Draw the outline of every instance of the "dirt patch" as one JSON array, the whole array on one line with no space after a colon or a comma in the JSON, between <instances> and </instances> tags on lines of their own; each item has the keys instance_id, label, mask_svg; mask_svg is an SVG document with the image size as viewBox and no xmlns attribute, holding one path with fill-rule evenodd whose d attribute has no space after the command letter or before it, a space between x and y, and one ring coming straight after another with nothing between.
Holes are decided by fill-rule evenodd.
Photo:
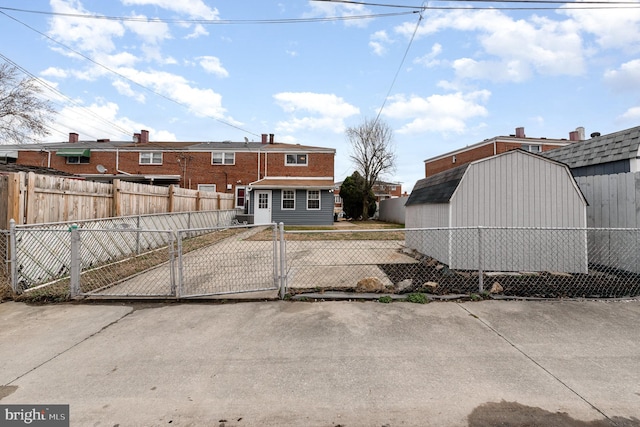
<instances>
[{"instance_id":1,"label":"dirt patch","mask_svg":"<svg viewBox=\"0 0 640 427\"><path fill-rule=\"evenodd\" d=\"M588 421L577 420L573 418L566 413L560 412L550 412L540 408L532 407L515 402L503 402L489 402L475 408L468 417L469 427L493 427L497 426L506 427L534 427L538 426L571 427L640 427L640 420L634 417L630 418L614 417L607 419Z\"/></svg>"}]
</instances>

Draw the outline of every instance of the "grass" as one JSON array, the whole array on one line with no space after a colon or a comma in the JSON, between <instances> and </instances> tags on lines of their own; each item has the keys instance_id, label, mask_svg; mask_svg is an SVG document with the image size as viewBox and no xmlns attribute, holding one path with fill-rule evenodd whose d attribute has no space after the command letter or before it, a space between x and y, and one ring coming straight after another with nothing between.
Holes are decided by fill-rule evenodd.
<instances>
[{"instance_id":1,"label":"grass","mask_svg":"<svg viewBox=\"0 0 640 427\"><path fill-rule=\"evenodd\" d=\"M387 223L380 221L370 220L368 221L341 221L331 226L285 226L285 232L295 232L286 234L286 240L291 241L348 240L404 240L404 226L400 224ZM269 229L254 235L246 240L257 241L268 241L273 239L273 231ZM377 233L376 230L382 230Z\"/></svg>"},{"instance_id":2,"label":"grass","mask_svg":"<svg viewBox=\"0 0 640 427\"><path fill-rule=\"evenodd\" d=\"M407 295L406 300L407 302L423 304L429 303L426 295L422 293L412 293Z\"/></svg>"},{"instance_id":3,"label":"grass","mask_svg":"<svg viewBox=\"0 0 640 427\"><path fill-rule=\"evenodd\" d=\"M393 298L392 297L387 295L388 296L383 296L379 297L378 302L383 303L389 303L393 302Z\"/></svg>"}]
</instances>

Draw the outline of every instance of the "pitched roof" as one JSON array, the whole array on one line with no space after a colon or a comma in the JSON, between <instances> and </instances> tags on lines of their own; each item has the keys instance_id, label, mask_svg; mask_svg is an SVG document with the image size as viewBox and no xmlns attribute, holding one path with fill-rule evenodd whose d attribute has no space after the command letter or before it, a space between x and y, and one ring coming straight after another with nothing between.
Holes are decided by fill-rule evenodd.
<instances>
[{"instance_id":1,"label":"pitched roof","mask_svg":"<svg viewBox=\"0 0 640 427\"><path fill-rule=\"evenodd\" d=\"M302 177L298 178L284 177L269 177L250 183L250 185L255 188L262 188L266 189L277 188L291 188L320 189L330 189L334 187L333 179L329 178L322 178Z\"/></svg>"},{"instance_id":2,"label":"pitched roof","mask_svg":"<svg viewBox=\"0 0 640 427\"><path fill-rule=\"evenodd\" d=\"M455 168L450 169L420 180L416 183L405 205L408 206L416 204L433 203L448 203L467 169L471 163L467 163Z\"/></svg>"},{"instance_id":3,"label":"pitched roof","mask_svg":"<svg viewBox=\"0 0 640 427\"><path fill-rule=\"evenodd\" d=\"M638 156L638 152L640 145L640 126L605 135L595 137L585 141L576 142L569 145L544 152L542 155L549 158L567 164L571 169L576 168L630 159L634 159Z\"/></svg>"}]
</instances>

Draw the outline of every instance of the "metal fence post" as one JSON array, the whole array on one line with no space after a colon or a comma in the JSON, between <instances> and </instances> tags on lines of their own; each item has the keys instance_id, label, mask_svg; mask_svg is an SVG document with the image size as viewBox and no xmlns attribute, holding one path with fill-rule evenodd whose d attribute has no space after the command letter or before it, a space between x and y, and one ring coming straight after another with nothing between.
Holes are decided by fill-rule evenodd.
<instances>
[{"instance_id":1,"label":"metal fence post","mask_svg":"<svg viewBox=\"0 0 640 427\"><path fill-rule=\"evenodd\" d=\"M479 292L482 293L484 289L483 276L483 270L482 247L483 249L482 242L482 227L478 227L478 268L479 284L478 282L479 288Z\"/></svg>"},{"instance_id":2,"label":"metal fence post","mask_svg":"<svg viewBox=\"0 0 640 427\"><path fill-rule=\"evenodd\" d=\"M141 220L141 216L139 215L137 216L136 231L136 254L140 256L141 251L140 250L140 242L141 234L140 236Z\"/></svg>"},{"instance_id":3,"label":"metal fence post","mask_svg":"<svg viewBox=\"0 0 640 427\"><path fill-rule=\"evenodd\" d=\"M284 236L284 225L281 221L279 224L280 232L280 299L284 299L285 297L287 285L286 260L286 242Z\"/></svg>"},{"instance_id":4,"label":"metal fence post","mask_svg":"<svg viewBox=\"0 0 640 427\"><path fill-rule=\"evenodd\" d=\"M16 245L17 241L16 236L16 223L14 219L10 219L9 251L10 271L11 284L13 291L17 293L19 292L18 288L17 265L17 249Z\"/></svg>"},{"instance_id":5,"label":"metal fence post","mask_svg":"<svg viewBox=\"0 0 640 427\"><path fill-rule=\"evenodd\" d=\"M170 294L177 297L176 291L177 289L176 283L175 268L175 242L176 238L173 232L169 232L169 259L170 281Z\"/></svg>"},{"instance_id":6,"label":"metal fence post","mask_svg":"<svg viewBox=\"0 0 640 427\"><path fill-rule=\"evenodd\" d=\"M184 293L183 272L183 257L182 234L179 230L177 233L177 260L178 264L177 273L177 282L175 286L175 297L178 298Z\"/></svg>"},{"instance_id":7,"label":"metal fence post","mask_svg":"<svg viewBox=\"0 0 640 427\"><path fill-rule=\"evenodd\" d=\"M70 256L70 296L73 298L80 294L80 268L81 270L80 261L80 234L78 229L78 225L74 223L69 229L71 233L71 243L70 247L71 251Z\"/></svg>"}]
</instances>

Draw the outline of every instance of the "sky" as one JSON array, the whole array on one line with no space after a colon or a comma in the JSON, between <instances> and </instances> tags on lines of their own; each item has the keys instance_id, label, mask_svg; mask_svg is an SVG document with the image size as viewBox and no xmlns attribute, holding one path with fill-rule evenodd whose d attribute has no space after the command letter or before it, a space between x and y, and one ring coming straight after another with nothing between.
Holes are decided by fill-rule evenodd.
<instances>
[{"instance_id":1,"label":"sky","mask_svg":"<svg viewBox=\"0 0 640 427\"><path fill-rule=\"evenodd\" d=\"M273 133L277 142L336 148L335 181L340 181L355 171L345 130L362 124L367 119L377 119L392 128L396 168L381 178L402 184L408 192L424 174L424 160L493 137L514 134L517 127L524 127L527 137L565 138L580 125L588 135L593 132L609 133L640 125L640 2L551 2L429 1L341 2L290 0L275 1L255 0L38 0L20 1L0 0L0 60L16 65L25 75L37 78L57 112L45 142L66 142L69 132L78 132L81 140L131 140L133 133L149 129L151 141L260 141L260 134Z\"/></svg>"}]
</instances>

